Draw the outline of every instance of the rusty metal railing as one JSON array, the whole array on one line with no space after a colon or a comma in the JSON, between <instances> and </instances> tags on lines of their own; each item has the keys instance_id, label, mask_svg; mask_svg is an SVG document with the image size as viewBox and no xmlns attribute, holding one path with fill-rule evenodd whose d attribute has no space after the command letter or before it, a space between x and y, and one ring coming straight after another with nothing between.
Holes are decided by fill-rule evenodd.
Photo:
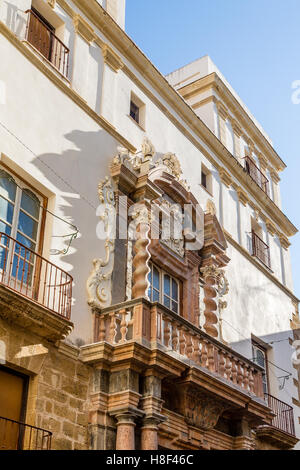
<instances>
[{"instance_id":1,"label":"rusty metal railing","mask_svg":"<svg viewBox=\"0 0 300 470\"><path fill-rule=\"evenodd\" d=\"M71 315L72 289L73 280L71 276L60 268L44 258L32 250L3 232L0 232L0 284L45 307L55 313L69 320Z\"/></svg>"},{"instance_id":2,"label":"rusty metal railing","mask_svg":"<svg viewBox=\"0 0 300 470\"><path fill-rule=\"evenodd\" d=\"M0 450L50 450L51 448L52 433L50 431L13 420L4 417L0 417Z\"/></svg>"},{"instance_id":3,"label":"rusty metal railing","mask_svg":"<svg viewBox=\"0 0 300 470\"><path fill-rule=\"evenodd\" d=\"M294 436L295 436L295 429L294 422L293 409L291 406L269 394L265 394L265 399L268 404L269 408L271 408L275 415L272 421L272 426Z\"/></svg>"}]
</instances>

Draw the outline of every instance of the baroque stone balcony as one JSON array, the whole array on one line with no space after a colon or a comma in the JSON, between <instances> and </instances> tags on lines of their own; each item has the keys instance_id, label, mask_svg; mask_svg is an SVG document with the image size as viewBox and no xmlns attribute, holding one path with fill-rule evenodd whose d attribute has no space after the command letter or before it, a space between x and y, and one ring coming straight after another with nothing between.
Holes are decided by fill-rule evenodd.
<instances>
[{"instance_id":1,"label":"baroque stone balcony","mask_svg":"<svg viewBox=\"0 0 300 470\"><path fill-rule=\"evenodd\" d=\"M137 342L149 348L156 348L186 363L195 365L234 387L253 396L263 399L262 372L261 368L227 346L207 334L185 319L158 303L151 303L144 299L138 299L107 308L95 314L95 343L106 342L113 346L117 346Z\"/></svg>"}]
</instances>

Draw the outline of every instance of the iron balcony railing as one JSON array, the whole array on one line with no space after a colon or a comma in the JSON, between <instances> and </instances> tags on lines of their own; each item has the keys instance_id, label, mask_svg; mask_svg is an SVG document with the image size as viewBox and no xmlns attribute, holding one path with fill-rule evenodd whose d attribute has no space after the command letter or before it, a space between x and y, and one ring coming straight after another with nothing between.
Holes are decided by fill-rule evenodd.
<instances>
[{"instance_id":1,"label":"iron balcony railing","mask_svg":"<svg viewBox=\"0 0 300 470\"><path fill-rule=\"evenodd\" d=\"M28 17L26 31L26 40L32 45L47 59L55 66L60 73L66 77L68 76L69 68L69 58L70 52L67 46L55 35L53 30L32 10L27 10Z\"/></svg>"},{"instance_id":2,"label":"iron balcony railing","mask_svg":"<svg viewBox=\"0 0 300 470\"><path fill-rule=\"evenodd\" d=\"M0 417L0 450L50 450L51 448L52 432L20 422L3 417Z\"/></svg>"},{"instance_id":3,"label":"iron balcony railing","mask_svg":"<svg viewBox=\"0 0 300 470\"><path fill-rule=\"evenodd\" d=\"M245 170L261 189L268 195L269 195L269 181L267 178L258 167L252 159L249 156L245 156L247 157L244 157L245 163Z\"/></svg>"},{"instance_id":4,"label":"iron balcony railing","mask_svg":"<svg viewBox=\"0 0 300 470\"><path fill-rule=\"evenodd\" d=\"M270 252L269 246L253 231L252 232L252 255L257 257L261 262L269 268L271 267Z\"/></svg>"},{"instance_id":5,"label":"iron balcony railing","mask_svg":"<svg viewBox=\"0 0 300 470\"><path fill-rule=\"evenodd\" d=\"M269 406L275 415L272 421L272 426L291 435L295 436L295 428L294 423L293 408L289 405L268 394L265 394L265 399Z\"/></svg>"},{"instance_id":6,"label":"iron balcony railing","mask_svg":"<svg viewBox=\"0 0 300 470\"><path fill-rule=\"evenodd\" d=\"M8 288L37 303L57 314L69 320L71 315L72 287L73 279L69 274L24 245L3 232L0 232L0 283Z\"/></svg>"}]
</instances>

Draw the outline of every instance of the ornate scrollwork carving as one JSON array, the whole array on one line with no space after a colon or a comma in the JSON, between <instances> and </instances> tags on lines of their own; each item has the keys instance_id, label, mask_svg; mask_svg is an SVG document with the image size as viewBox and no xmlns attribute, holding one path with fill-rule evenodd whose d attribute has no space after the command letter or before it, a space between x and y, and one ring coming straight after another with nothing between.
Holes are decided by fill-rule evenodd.
<instances>
[{"instance_id":1,"label":"ornate scrollwork carving","mask_svg":"<svg viewBox=\"0 0 300 470\"><path fill-rule=\"evenodd\" d=\"M228 406L225 402L216 400L216 397L211 397L195 388L190 388L185 394L185 419L188 425L196 427L201 429L205 431L209 431L215 427L221 415L226 409Z\"/></svg>"},{"instance_id":2,"label":"ornate scrollwork carving","mask_svg":"<svg viewBox=\"0 0 300 470\"><path fill-rule=\"evenodd\" d=\"M110 235L110 208L115 205L115 200L113 187L110 178L107 177L98 184L98 194L100 202L106 206L102 215L99 216L100 220L104 225L104 229L107 236L105 243L105 259L97 258L93 260L93 268L87 281L88 303L91 307L101 308L108 307L111 303L111 279L114 263L114 258L115 240Z\"/></svg>"},{"instance_id":3,"label":"ornate scrollwork carving","mask_svg":"<svg viewBox=\"0 0 300 470\"><path fill-rule=\"evenodd\" d=\"M182 174L183 174L181 166L179 161L177 157L174 153L169 152L165 154L164 153L163 157L158 160L157 161L155 166L163 166L168 173L175 177L176 181L177 180L188 192L190 188L187 182L188 181L182 179Z\"/></svg>"}]
</instances>

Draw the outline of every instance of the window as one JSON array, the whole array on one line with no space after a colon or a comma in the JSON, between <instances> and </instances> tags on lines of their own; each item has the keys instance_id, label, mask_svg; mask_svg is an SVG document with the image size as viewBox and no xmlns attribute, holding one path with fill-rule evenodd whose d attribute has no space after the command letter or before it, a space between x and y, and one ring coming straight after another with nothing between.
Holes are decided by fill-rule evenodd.
<instances>
[{"instance_id":1,"label":"window","mask_svg":"<svg viewBox=\"0 0 300 470\"><path fill-rule=\"evenodd\" d=\"M138 125L144 129L145 127L145 105L132 91L130 101L130 110L129 115Z\"/></svg>"},{"instance_id":2,"label":"window","mask_svg":"<svg viewBox=\"0 0 300 470\"><path fill-rule=\"evenodd\" d=\"M210 171L202 164L201 171L201 186L205 188L211 195L212 193L212 176Z\"/></svg>"},{"instance_id":3,"label":"window","mask_svg":"<svg viewBox=\"0 0 300 470\"><path fill-rule=\"evenodd\" d=\"M263 389L264 393L268 393L268 379L267 358L267 354L266 350L262 347L258 346L256 343L252 343L252 350L253 362L254 362L265 370L264 371L262 375L263 387Z\"/></svg>"},{"instance_id":4,"label":"window","mask_svg":"<svg viewBox=\"0 0 300 470\"><path fill-rule=\"evenodd\" d=\"M179 291L179 282L174 278L167 273L157 267L151 263L150 270L148 278L149 282L149 290L148 294L151 301L154 302L160 302L175 313L180 313L179 300L180 296Z\"/></svg>"},{"instance_id":5,"label":"window","mask_svg":"<svg viewBox=\"0 0 300 470\"><path fill-rule=\"evenodd\" d=\"M130 103L130 115L138 124L139 122L139 108L132 100Z\"/></svg>"},{"instance_id":6,"label":"window","mask_svg":"<svg viewBox=\"0 0 300 470\"><path fill-rule=\"evenodd\" d=\"M13 261L12 274L15 275L18 271L18 277L22 275L24 280L24 269L25 271L25 279L28 275L28 272L32 273L31 264L32 265L30 252L25 250L23 246L33 251L37 251L38 247L38 240L41 223L41 201L36 194L31 191L21 180L17 179L5 171L0 168L0 231L2 234L0 240L0 265L1 269L9 266L10 260L8 259L9 253L9 239L5 234L18 241L22 246L17 243L14 248L15 257Z\"/></svg>"},{"instance_id":7,"label":"window","mask_svg":"<svg viewBox=\"0 0 300 470\"><path fill-rule=\"evenodd\" d=\"M252 255L259 259L263 264L269 268L271 267L270 252L269 246L263 241L263 232L262 228L257 221L252 218L251 221L251 243Z\"/></svg>"},{"instance_id":8,"label":"window","mask_svg":"<svg viewBox=\"0 0 300 470\"><path fill-rule=\"evenodd\" d=\"M64 24L60 18L55 14L49 6L42 3L38 0L34 0L33 4L31 9L26 11L28 15L26 31L26 40L43 56L63 75L67 78L69 69L69 49L57 35L64 36Z\"/></svg>"}]
</instances>

